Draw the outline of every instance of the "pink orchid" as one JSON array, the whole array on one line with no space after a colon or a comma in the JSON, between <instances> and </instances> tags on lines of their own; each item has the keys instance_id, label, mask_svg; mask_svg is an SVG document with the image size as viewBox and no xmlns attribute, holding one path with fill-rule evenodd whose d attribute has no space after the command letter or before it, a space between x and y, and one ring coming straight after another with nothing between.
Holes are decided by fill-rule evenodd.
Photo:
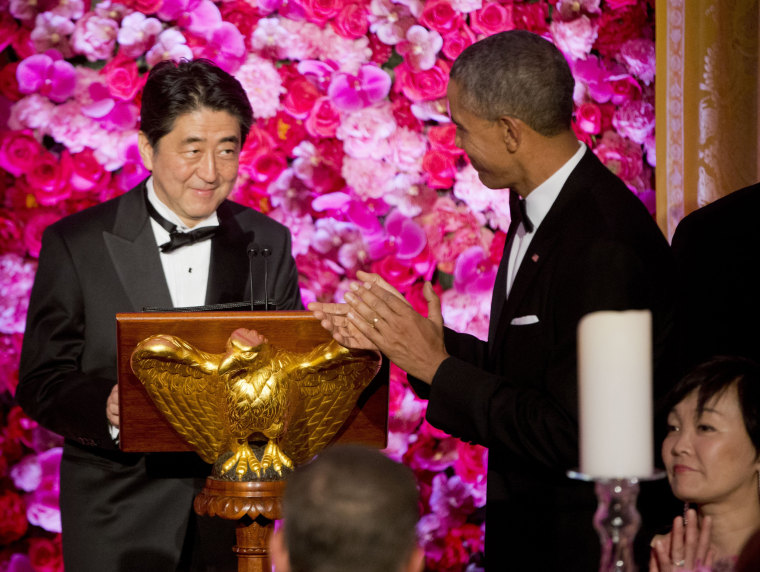
<instances>
[{"instance_id":1,"label":"pink orchid","mask_svg":"<svg viewBox=\"0 0 760 572\"><path fill-rule=\"evenodd\" d=\"M390 0L371 0L369 8L370 8L369 20L370 24L369 28L371 32L375 33L382 43L389 45L395 45L402 41L405 37L406 32L411 26L415 24L415 19L408 8L402 5L394 3Z\"/></svg>"},{"instance_id":2,"label":"pink orchid","mask_svg":"<svg viewBox=\"0 0 760 572\"><path fill-rule=\"evenodd\" d=\"M462 252L457 259L454 274L454 285L458 292L466 292L472 294L482 294L491 292L494 284L497 268L490 260L488 252L480 246L472 246Z\"/></svg>"},{"instance_id":3,"label":"pink orchid","mask_svg":"<svg viewBox=\"0 0 760 572\"><path fill-rule=\"evenodd\" d=\"M339 73L334 76L328 88L328 95L335 107L342 111L355 111L369 106L384 99L389 94L391 83L391 78L385 71L376 66L367 64L362 66L356 76L345 73Z\"/></svg>"},{"instance_id":4,"label":"pink orchid","mask_svg":"<svg viewBox=\"0 0 760 572\"><path fill-rule=\"evenodd\" d=\"M39 93L48 97L55 102L63 102L73 95L76 84L76 73L73 65L62 59L60 53L55 50L51 50L46 53L33 55L25 59L19 64L16 74L20 92L28 94Z\"/></svg>"},{"instance_id":5,"label":"pink orchid","mask_svg":"<svg viewBox=\"0 0 760 572\"><path fill-rule=\"evenodd\" d=\"M207 42L201 53L202 57L208 58L216 63L221 68L229 73L233 73L238 70L246 59L246 50L244 38L238 29L231 22L221 22L212 29L206 36Z\"/></svg>"},{"instance_id":6,"label":"pink orchid","mask_svg":"<svg viewBox=\"0 0 760 572\"><path fill-rule=\"evenodd\" d=\"M402 260L409 260L414 258L420 254L427 244L427 240L425 232L422 227L411 219L406 217L398 210L394 210L388 216L385 221L385 228L388 234L388 242L394 249L397 257Z\"/></svg>"},{"instance_id":7,"label":"pink orchid","mask_svg":"<svg viewBox=\"0 0 760 572\"><path fill-rule=\"evenodd\" d=\"M406 61L416 70L426 70L431 68L435 65L437 54L443 46L443 40L441 36L438 32L428 30L420 25L414 25L407 30L406 39L398 44L396 49L400 55L404 56Z\"/></svg>"},{"instance_id":8,"label":"pink orchid","mask_svg":"<svg viewBox=\"0 0 760 572\"><path fill-rule=\"evenodd\" d=\"M169 22L178 20L185 14L192 13L203 0L163 0L160 8L156 14L159 18L165 22Z\"/></svg>"}]
</instances>

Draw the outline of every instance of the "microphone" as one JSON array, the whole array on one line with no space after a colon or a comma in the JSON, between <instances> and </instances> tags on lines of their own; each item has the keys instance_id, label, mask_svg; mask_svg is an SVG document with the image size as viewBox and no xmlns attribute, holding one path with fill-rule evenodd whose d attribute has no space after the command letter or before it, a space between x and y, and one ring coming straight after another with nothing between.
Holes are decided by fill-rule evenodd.
<instances>
[{"instance_id":1,"label":"microphone","mask_svg":"<svg viewBox=\"0 0 760 572\"><path fill-rule=\"evenodd\" d=\"M264 247L261 252L261 254L264 259L264 299L265 311L269 311L268 288L268 258L271 254L271 249Z\"/></svg>"},{"instance_id":2,"label":"microphone","mask_svg":"<svg viewBox=\"0 0 760 572\"><path fill-rule=\"evenodd\" d=\"M250 295L251 298L250 303L251 311L255 310L254 309L254 301L253 278L253 257L257 256L258 250L254 242L254 238L253 237L247 248L247 252L249 264ZM253 231L251 234L253 235Z\"/></svg>"}]
</instances>

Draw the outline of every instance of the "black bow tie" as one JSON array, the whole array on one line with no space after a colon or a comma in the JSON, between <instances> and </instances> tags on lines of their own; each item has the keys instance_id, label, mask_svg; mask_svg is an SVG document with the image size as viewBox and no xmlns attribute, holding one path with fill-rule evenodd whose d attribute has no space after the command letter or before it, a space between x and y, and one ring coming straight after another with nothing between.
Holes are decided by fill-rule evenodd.
<instances>
[{"instance_id":1,"label":"black bow tie","mask_svg":"<svg viewBox=\"0 0 760 572\"><path fill-rule=\"evenodd\" d=\"M532 233L534 229L534 225L528 216L526 210L526 201L515 192L510 190L510 215L512 220L516 225L522 222L524 228L528 233Z\"/></svg>"},{"instance_id":2,"label":"black bow tie","mask_svg":"<svg viewBox=\"0 0 760 572\"><path fill-rule=\"evenodd\" d=\"M187 232L180 231L177 226L161 216L147 198L146 192L146 204L149 215L163 228L170 234L170 241L159 246L161 252L168 253L182 247L206 240L212 238L218 231L219 226L205 227Z\"/></svg>"}]
</instances>

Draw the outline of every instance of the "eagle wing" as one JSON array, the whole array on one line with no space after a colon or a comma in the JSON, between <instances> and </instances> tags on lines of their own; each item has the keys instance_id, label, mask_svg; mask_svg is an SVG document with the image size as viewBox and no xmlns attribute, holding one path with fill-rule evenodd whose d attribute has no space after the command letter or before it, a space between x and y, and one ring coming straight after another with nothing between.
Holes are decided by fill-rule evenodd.
<instances>
[{"instance_id":1,"label":"eagle wing","mask_svg":"<svg viewBox=\"0 0 760 572\"><path fill-rule=\"evenodd\" d=\"M347 349L333 340L320 345L297 360L289 374L290 383L298 385L298 399L292 410L287 430L280 443L282 450L298 465L308 461L328 444L343 425L362 392L380 370L381 358L379 352Z\"/></svg>"},{"instance_id":2,"label":"eagle wing","mask_svg":"<svg viewBox=\"0 0 760 572\"><path fill-rule=\"evenodd\" d=\"M153 402L173 427L206 463L214 463L226 443L226 426L223 415L223 388L217 374L220 356L201 351L178 337L167 335L154 335L139 343L131 356L132 370L145 387Z\"/></svg>"}]
</instances>

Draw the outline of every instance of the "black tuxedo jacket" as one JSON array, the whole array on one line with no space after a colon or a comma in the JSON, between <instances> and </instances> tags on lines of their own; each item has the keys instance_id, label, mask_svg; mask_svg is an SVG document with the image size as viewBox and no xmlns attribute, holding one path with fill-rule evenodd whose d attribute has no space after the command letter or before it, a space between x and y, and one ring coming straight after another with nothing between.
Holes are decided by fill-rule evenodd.
<instances>
[{"instance_id":1,"label":"black tuxedo jacket","mask_svg":"<svg viewBox=\"0 0 760 572\"><path fill-rule=\"evenodd\" d=\"M680 338L683 342L684 368L687 369L716 355L727 354L740 355L760 361L760 298L760 189L760 183L733 192L690 214L680 222L673 237L672 246L676 258L679 277L679 303L678 322Z\"/></svg>"},{"instance_id":2,"label":"black tuxedo jacket","mask_svg":"<svg viewBox=\"0 0 760 572\"><path fill-rule=\"evenodd\" d=\"M140 311L147 307L173 307L145 203L143 183L124 195L62 219L44 231L37 273L31 295L16 400L35 421L65 437L61 477L61 499L65 566L73 570L174 570L182 548L196 486L191 477L198 474L194 454L163 454L141 455L121 453L110 436L105 411L106 400L117 379L115 313ZM247 247L255 235L256 244L270 249L268 290L280 309L302 309L290 235L285 227L262 214L227 200L216 210L221 228L212 240L206 304L250 301ZM230 552L231 543L226 545L225 556Z\"/></svg>"},{"instance_id":3,"label":"black tuxedo jacket","mask_svg":"<svg viewBox=\"0 0 760 572\"><path fill-rule=\"evenodd\" d=\"M597 504L590 484L569 480L565 471L578 468L578 421L576 355L576 329L581 316L599 310L651 309L653 316L655 360L661 366L672 353L673 299L673 263L668 244L639 199L588 150L569 178L542 223L535 232L507 299L505 293L508 254L515 228L510 228L494 288L488 342L446 330L445 345L451 356L441 364L430 386L427 419L434 425L462 439L489 447L488 494L486 512L486 565L488 570L593 570L599 567L599 539L592 527L592 516ZM656 394L662 393L665 371L658 371Z\"/></svg>"}]
</instances>

